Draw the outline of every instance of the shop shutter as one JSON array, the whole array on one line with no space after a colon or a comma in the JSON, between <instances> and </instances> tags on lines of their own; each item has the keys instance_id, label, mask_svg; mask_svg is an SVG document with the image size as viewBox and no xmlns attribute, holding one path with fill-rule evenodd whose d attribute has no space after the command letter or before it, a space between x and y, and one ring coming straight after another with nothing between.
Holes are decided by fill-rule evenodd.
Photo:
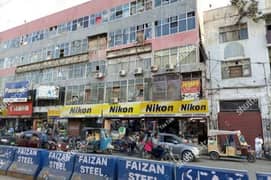
<instances>
[{"instance_id":1,"label":"shop shutter","mask_svg":"<svg viewBox=\"0 0 271 180\"><path fill-rule=\"evenodd\" d=\"M259 134L262 135L262 123L261 116L260 112L245 112L240 115L238 113L234 112L220 112L218 115L218 125L219 129L224 130L240 130L246 139L247 143L250 145L253 150L255 148L254 143L255 137L259 135Z\"/></svg>"}]
</instances>

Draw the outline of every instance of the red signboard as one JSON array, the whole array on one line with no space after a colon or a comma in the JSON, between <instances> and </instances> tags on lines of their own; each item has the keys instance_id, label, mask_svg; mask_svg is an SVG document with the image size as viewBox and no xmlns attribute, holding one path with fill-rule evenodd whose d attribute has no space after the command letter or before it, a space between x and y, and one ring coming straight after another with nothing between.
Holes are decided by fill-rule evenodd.
<instances>
[{"instance_id":1,"label":"red signboard","mask_svg":"<svg viewBox=\"0 0 271 180\"><path fill-rule=\"evenodd\" d=\"M22 115L32 115L33 108L32 103L33 102L22 102L18 103L12 103L8 104L8 110L7 115L11 115L15 116Z\"/></svg>"},{"instance_id":2,"label":"red signboard","mask_svg":"<svg viewBox=\"0 0 271 180\"><path fill-rule=\"evenodd\" d=\"M182 81L182 85L181 85L182 87L181 92L184 93L199 93L200 91L200 80L192 80L188 81Z\"/></svg>"},{"instance_id":3,"label":"red signboard","mask_svg":"<svg viewBox=\"0 0 271 180\"><path fill-rule=\"evenodd\" d=\"M182 81L181 88L181 92L183 100L184 99L197 99L199 97L200 93L201 85L200 80L191 80L189 81Z\"/></svg>"}]
</instances>

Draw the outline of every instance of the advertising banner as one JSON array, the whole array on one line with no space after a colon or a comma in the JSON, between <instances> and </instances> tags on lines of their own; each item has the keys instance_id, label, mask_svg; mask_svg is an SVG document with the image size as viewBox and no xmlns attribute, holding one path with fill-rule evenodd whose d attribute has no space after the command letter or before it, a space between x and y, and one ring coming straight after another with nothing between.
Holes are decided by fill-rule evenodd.
<instances>
[{"instance_id":1,"label":"advertising banner","mask_svg":"<svg viewBox=\"0 0 271 180\"><path fill-rule=\"evenodd\" d=\"M17 149L5 146L0 146L0 170L1 174L5 174L6 175L8 169L12 163L15 155L15 150Z\"/></svg>"},{"instance_id":2,"label":"advertising banner","mask_svg":"<svg viewBox=\"0 0 271 180\"><path fill-rule=\"evenodd\" d=\"M74 166L75 155L71 153L61 152L55 151L51 151L44 154L43 153L44 159L44 164L43 168L39 174L38 178L43 179L64 179L62 180L70 179L72 175Z\"/></svg>"},{"instance_id":3,"label":"advertising banner","mask_svg":"<svg viewBox=\"0 0 271 180\"><path fill-rule=\"evenodd\" d=\"M177 166L176 176L176 180L190 180L194 179L201 180L230 180L228 179L237 180L235 179L242 180L248 180L248 173L247 171L243 171L226 169L221 169L209 167L186 166L185 166L179 166L178 168Z\"/></svg>"},{"instance_id":4,"label":"advertising banner","mask_svg":"<svg viewBox=\"0 0 271 180\"><path fill-rule=\"evenodd\" d=\"M77 154L74 171L72 178L72 180L79 180L77 179L84 180L94 179L97 180L114 180L116 175L116 159L110 156L106 156L90 154Z\"/></svg>"},{"instance_id":5,"label":"advertising banner","mask_svg":"<svg viewBox=\"0 0 271 180\"><path fill-rule=\"evenodd\" d=\"M60 115L60 109L48 109L47 116L50 117L59 117Z\"/></svg>"},{"instance_id":6,"label":"advertising banner","mask_svg":"<svg viewBox=\"0 0 271 180\"><path fill-rule=\"evenodd\" d=\"M270 180L271 178L271 173L269 172L270 173L264 172L256 172L256 180Z\"/></svg>"},{"instance_id":7,"label":"advertising banner","mask_svg":"<svg viewBox=\"0 0 271 180\"><path fill-rule=\"evenodd\" d=\"M5 84L4 95L3 102L27 102L28 94L29 82L27 81L20 81L22 82L17 82L7 83Z\"/></svg>"},{"instance_id":8,"label":"advertising banner","mask_svg":"<svg viewBox=\"0 0 271 180\"><path fill-rule=\"evenodd\" d=\"M103 115L107 117L121 117L134 116L138 116L140 115L141 103L137 102L133 102L135 103L126 103L108 104L104 104L103 109Z\"/></svg>"},{"instance_id":9,"label":"advertising banner","mask_svg":"<svg viewBox=\"0 0 271 180\"><path fill-rule=\"evenodd\" d=\"M103 104L92 104L90 105L75 105L63 106L60 110L60 117L94 117L100 117L102 113Z\"/></svg>"},{"instance_id":10,"label":"advertising banner","mask_svg":"<svg viewBox=\"0 0 271 180\"><path fill-rule=\"evenodd\" d=\"M142 107L141 105L142 113L142 114L147 115L192 115L190 114L197 115L205 115L209 113L208 104L208 100L200 100L198 101L188 100L186 101L158 101L142 102Z\"/></svg>"},{"instance_id":11,"label":"advertising banner","mask_svg":"<svg viewBox=\"0 0 271 180\"><path fill-rule=\"evenodd\" d=\"M137 179L141 180L145 179L152 180L170 180L174 179L174 167L172 164L153 161L142 160L138 159L119 159L117 164L118 170L118 180Z\"/></svg>"},{"instance_id":12,"label":"advertising banner","mask_svg":"<svg viewBox=\"0 0 271 180\"><path fill-rule=\"evenodd\" d=\"M42 165L42 159L41 155L42 151L38 149L30 148L17 148L17 150L15 154L14 162L13 162L8 170L8 174L9 176L13 176L14 174L18 174L23 175L26 177L31 177L33 178L37 176L40 169Z\"/></svg>"},{"instance_id":13,"label":"advertising banner","mask_svg":"<svg viewBox=\"0 0 271 180\"><path fill-rule=\"evenodd\" d=\"M41 85L43 86L39 86L37 89L36 94L36 99L46 99L44 100L51 99L58 99L59 97L59 87L53 86L49 86Z\"/></svg>"},{"instance_id":14,"label":"advertising banner","mask_svg":"<svg viewBox=\"0 0 271 180\"><path fill-rule=\"evenodd\" d=\"M200 94L201 86L200 80L191 80L189 81L182 81L181 86L181 91L182 99L189 100L194 99L198 99Z\"/></svg>"},{"instance_id":15,"label":"advertising banner","mask_svg":"<svg viewBox=\"0 0 271 180\"><path fill-rule=\"evenodd\" d=\"M22 102L20 103L12 103L8 104L8 108L7 115L14 116L26 115L28 116L32 115L33 109L32 102Z\"/></svg>"}]
</instances>

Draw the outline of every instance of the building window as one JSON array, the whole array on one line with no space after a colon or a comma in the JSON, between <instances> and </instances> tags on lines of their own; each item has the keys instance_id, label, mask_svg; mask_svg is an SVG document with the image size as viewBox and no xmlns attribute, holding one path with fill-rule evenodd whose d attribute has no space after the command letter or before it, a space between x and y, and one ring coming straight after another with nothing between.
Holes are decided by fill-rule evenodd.
<instances>
[{"instance_id":1,"label":"building window","mask_svg":"<svg viewBox=\"0 0 271 180\"><path fill-rule=\"evenodd\" d=\"M185 47L180 47L167 49L156 51L155 50L154 57L154 64L160 66L158 67L164 68L169 64L177 65L178 64L189 64L196 63L197 58L196 57L196 46L183 46Z\"/></svg>"},{"instance_id":2,"label":"building window","mask_svg":"<svg viewBox=\"0 0 271 180\"><path fill-rule=\"evenodd\" d=\"M105 61L100 60L98 61L94 61L87 64L87 69L86 71L87 77L93 77L95 74L100 72L101 73L105 73Z\"/></svg>"},{"instance_id":3,"label":"building window","mask_svg":"<svg viewBox=\"0 0 271 180\"><path fill-rule=\"evenodd\" d=\"M83 104L84 96L84 86L82 85L80 86L70 86L66 87L67 91L65 104L67 105L78 104Z\"/></svg>"},{"instance_id":4,"label":"building window","mask_svg":"<svg viewBox=\"0 0 271 180\"><path fill-rule=\"evenodd\" d=\"M245 107L248 107L244 109L245 112L258 111L259 111L259 104L257 99L244 99L240 100L233 100L229 101L223 100L219 102L220 107L220 111L223 112L237 112L237 110L240 110L240 107L244 107L242 106L249 104L251 105Z\"/></svg>"},{"instance_id":5,"label":"building window","mask_svg":"<svg viewBox=\"0 0 271 180\"><path fill-rule=\"evenodd\" d=\"M112 47L125 44L131 43L135 42L137 37L140 36L144 39L151 39L152 37L152 25L151 23L141 24L143 25L134 26L129 28L123 29L118 30L114 32L110 32L108 35L109 42L108 43L109 47Z\"/></svg>"},{"instance_id":6,"label":"building window","mask_svg":"<svg viewBox=\"0 0 271 180\"><path fill-rule=\"evenodd\" d=\"M220 41L221 43L225 42L241 40L248 39L248 30L246 22L245 24L240 24L231 26L221 27L219 29L219 33Z\"/></svg>"},{"instance_id":7,"label":"building window","mask_svg":"<svg viewBox=\"0 0 271 180\"><path fill-rule=\"evenodd\" d=\"M86 68L85 64L74 64L70 66L69 73L69 78L71 79L80 78L84 78L85 76L85 66Z\"/></svg>"},{"instance_id":8,"label":"building window","mask_svg":"<svg viewBox=\"0 0 271 180\"><path fill-rule=\"evenodd\" d=\"M238 60L223 62L222 65L222 79L234 78L243 77L247 77L251 76L251 68L250 61L249 59L246 59L242 60Z\"/></svg>"},{"instance_id":9,"label":"building window","mask_svg":"<svg viewBox=\"0 0 271 180\"><path fill-rule=\"evenodd\" d=\"M153 100L176 100L180 99L180 76L177 74L167 74L165 75L157 75L153 77L152 99Z\"/></svg>"},{"instance_id":10,"label":"building window","mask_svg":"<svg viewBox=\"0 0 271 180\"><path fill-rule=\"evenodd\" d=\"M174 16L167 18L155 21L155 36L158 37L162 35L166 35L173 34L179 32L183 32L189 30L195 29L196 26L195 13L196 12L192 11L187 13L181 14L178 16Z\"/></svg>"}]
</instances>

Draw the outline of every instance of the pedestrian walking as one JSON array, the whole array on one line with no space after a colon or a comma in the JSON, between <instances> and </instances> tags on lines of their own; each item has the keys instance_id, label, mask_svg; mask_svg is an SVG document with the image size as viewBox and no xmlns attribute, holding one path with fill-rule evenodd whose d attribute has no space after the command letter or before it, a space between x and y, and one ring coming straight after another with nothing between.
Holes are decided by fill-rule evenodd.
<instances>
[{"instance_id":1,"label":"pedestrian walking","mask_svg":"<svg viewBox=\"0 0 271 180\"><path fill-rule=\"evenodd\" d=\"M255 139L255 146L256 158L261 158L262 156L262 150L263 140L261 136L262 135L258 135Z\"/></svg>"}]
</instances>

